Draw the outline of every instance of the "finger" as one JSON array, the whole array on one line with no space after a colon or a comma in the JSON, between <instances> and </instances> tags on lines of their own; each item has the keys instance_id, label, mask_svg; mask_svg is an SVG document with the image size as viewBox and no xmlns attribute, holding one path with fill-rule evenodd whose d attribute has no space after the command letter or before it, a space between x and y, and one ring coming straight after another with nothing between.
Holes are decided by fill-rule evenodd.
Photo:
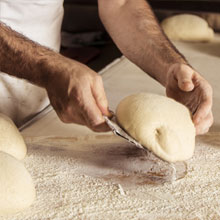
<instances>
[{"instance_id":1,"label":"finger","mask_svg":"<svg viewBox=\"0 0 220 220\"><path fill-rule=\"evenodd\" d=\"M178 82L178 85L181 90L187 92L192 91L194 88L194 84L192 79L194 74L194 70L188 66L186 65L181 65L178 69L174 69L174 74Z\"/></svg>"},{"instance_id":2,"label":"finger","mask_svg":"<svg viewBox=\"0 0 220 220\"><path fill-rule=\"evenodd\" d=\"M111 117L112 114L111 113L108 108L108 103L104 89L103 83L102 79L100 75L97 75L94 81L92 86L91 84L91 87L92 93L97 105L104 116L105 115Z\"/></svg>"},{"instance_id":3,"label":"finger","mask_svg":"<svg viewBox=\"0 0 220 220\"><path fill-rule=\"evenodd\" d=\"M201 121L200 122L200 123L195 125L196 130L196 134L199 135L207 133L209 129L213 123L213 116L212 112L208 112L210 113Z\"/></svg>"},{"instance_id":4,"label":"finger","mask_svg":"<svg viewBox=\"0 0 220 220\"><path fill-rule=\"evenodd\" d=\"M111 131L110 127L105 123L103 123L99 125L91 128L93 131L98 132L106 132Z\"/></svg>"},{"instance_id":5,"label":"finger","mask_svg":"<svg viewBox=\"0 0 220 220\"><path fill-rule=\"evenodd\" d=\"M195 124L199 124L201 120L202 120L207 117L207 115L211 112L212 104L212 99L206 99L206 100L201 102L201 103L198 107L198 108L193 116L193 121Z\"/></svg>"},{"instance_id":6,"label":"finger","mask_svg":"<svg viewBox=\"0 0 220 220\"><path fill-rule=\"evenodd\" d=\"M97 104L94 98L91 90L85 91L85 89L82 97L83 101L82 99L83 106L80 107L82 114L84 117L87 123L87 126L94 131L99 131L99 132L103 131L107 131L110 129L106 123L105 124L105 120L103 117L102 113L97 105Z\"/></svg>"}]
</instances>

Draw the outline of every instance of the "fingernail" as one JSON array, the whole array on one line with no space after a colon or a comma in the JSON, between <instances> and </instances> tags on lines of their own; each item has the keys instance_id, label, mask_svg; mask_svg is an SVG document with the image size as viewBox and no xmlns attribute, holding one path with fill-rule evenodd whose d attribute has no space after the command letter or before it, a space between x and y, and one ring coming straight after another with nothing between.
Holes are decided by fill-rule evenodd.
<instances>
[{"instance_id":1,"label":"fingernail","mask_svg":"<svg viewBox=\"0 0 220 220\"><path fill-rule=\"evenodd\" d=\"M106 109L103 111L103 115L109 117L110 118L114 115L113 111L109 110L110 109Z\"/></svg>"},{"instance_id":2,"label":"fingernail","mask_svg":"<svg viewBox=\"0 0 220 220\"><path fill-rule=\"evenodd\" d=\"M113 117L114 113L114 112L109 109L108 110L108 115L106 115L110 118Z\"/></svg>"}]
</instances>

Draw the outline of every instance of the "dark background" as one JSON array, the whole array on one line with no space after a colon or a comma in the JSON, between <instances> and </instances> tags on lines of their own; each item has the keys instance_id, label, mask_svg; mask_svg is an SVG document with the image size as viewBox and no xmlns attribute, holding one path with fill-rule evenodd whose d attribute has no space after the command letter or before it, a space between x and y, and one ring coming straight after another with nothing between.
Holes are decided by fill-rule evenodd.
<instances>
[{"instance_id":1,"label":"dark background","mask_svg":"<svg viewBox=\"0 0 220 220\"><path fill-rule=\"evenodd\" d=\"M100 20L98 15L97 0L64 0L64 17L62 27L62 46L61 53L69 57L77 60L86 64L96 71L98 71L121 55L120 51L116 47L107 33ZM160 21L164 18L171 15L181 13L190 13L199 15L207 20L211 25L217 22L212 22L213 18L209 19L211 14L216 14L220 13L220 0L182 0L150 0L149 2L158 20ZM214 27L215 31L218 31L218 27Z\"/></svg>"}]
</instances>

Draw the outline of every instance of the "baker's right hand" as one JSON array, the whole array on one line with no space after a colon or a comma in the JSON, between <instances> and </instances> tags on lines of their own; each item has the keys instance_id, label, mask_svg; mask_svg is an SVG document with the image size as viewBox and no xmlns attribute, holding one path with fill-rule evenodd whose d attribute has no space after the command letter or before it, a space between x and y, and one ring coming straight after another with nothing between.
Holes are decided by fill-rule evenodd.
<instances>
[{"instance_id":1,"label":"baker's right hand","mask_svg":"<svg viewBox=\"0 0 220 220\"><path fill-rule=\"evenodd\" d=\"M62 121L66 123L75 123L85 125L94 131L99 132L104 132L110 130L104 120L103 115L112 116L108 109L108 104L104 89L102 80L101 76L83 64L64 57L60 57L60 59L51 66L50 76L47 83L46 88L51 104L55 110L57 114Z\"/></svg>"}]
</instances>

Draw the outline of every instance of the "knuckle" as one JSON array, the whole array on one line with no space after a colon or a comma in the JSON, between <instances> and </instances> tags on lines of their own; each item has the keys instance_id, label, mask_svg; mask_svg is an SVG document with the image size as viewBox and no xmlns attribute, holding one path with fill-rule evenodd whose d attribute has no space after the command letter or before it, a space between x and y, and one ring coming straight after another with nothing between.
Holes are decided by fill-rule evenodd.
<instances>
[{"instance_id":1,"label":"knuckle","mask_svg":"<svg viewBox=\"0 0 220 220\"><path fill-rule=\"evenodd\" d=\"M82 91L78 89L77 91L76 89L72 95L71 100L76 106L82 107L84 104L83 100L83 96Z\"/></svg>"},{"instance_id":2,"label":"knuckle","mask_svg":"<svg viewBox=\"0 0 220 220\"><path fill-rule=\"evenodd\" d=\"M178 72L180 72L184 71L185 68L184 67L182 64L179 64L179 66L178 64L176 68Z\"/></svg>"},{"instance_id":3,"label":"knuckle","mask_svg":"<svg viewBox=\"0 0 220 220\"><path fill-rule=\"evenodd\" d=\"M97 95L95 96L96 102L97 100L100 105L101 103L105 105L107 104L107 99L105 93L101 90L102 91L97 91Z\"/></svg>"},{"instance_id":4,"label":"knuckle","mask_svg":"<svg viewBox=\"0 0 220 220\"><path fill-rule=\"evenodd\" d=\"M99 74L95 74L94 78L97 83L102 84L102 78Z\"/></svg>"},{"instance_id":5,"label":"knuckle","mask_svg":"<svg viewBox=\"0 0 220 220\"><path fill-rule=\"evenodd\" d=\"M74 108L70 105L68 105L65 110L65 114L69 116L71 116L73 114Z\"/></svg>"},{"instance_id":6,"label":"knuckle","mask_svg":"<svg viewBox=\"0 0 220 220\"><path fill-rule=\"evenodd\" d=\"M102 79L101 75L97 74L96 73L95 77L97 80L102 81Z\"/></svg>"},{"instance_id":7,"label":"knuckle","mask_svg":"<svg viewBox=\"0 0 220 220\"><path fill-rule=\"evenodd\" d=\"M192 68L185 64L180 64L179 67L179 69L178 69L180 73L184 73L184 76L187 77L187 78L192 76L194 74L192 73L196 73L195 72Z\"/></svg>"},{"instance_id":8,"label":"knuckle","mask_svg":"<svg viewBox=\"0 0 220 220\"><path fill-rule=\"evenodd\" d=\"M184 70L185 66L185 65L178 63L177 63L173 65L173 71L176 72L180 72Z\"/></svg>"}]
</instances>

